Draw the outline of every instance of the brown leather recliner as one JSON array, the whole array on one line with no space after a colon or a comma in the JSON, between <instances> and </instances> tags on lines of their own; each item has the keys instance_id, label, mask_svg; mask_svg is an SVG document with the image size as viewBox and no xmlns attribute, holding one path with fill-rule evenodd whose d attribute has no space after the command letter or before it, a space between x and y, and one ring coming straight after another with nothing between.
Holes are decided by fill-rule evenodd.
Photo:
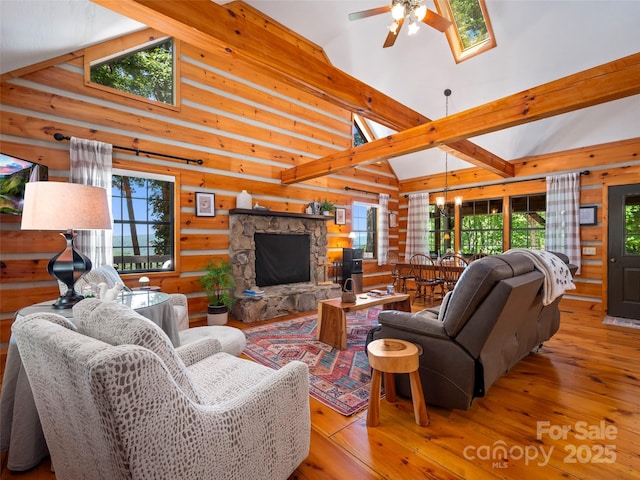
<instances>
[{"instance_id":1,"label":"brown leather recliner","mask_svg":"<svg viewBox=\"0 0 640 480\"><path fill-rule=\"evenodd\" d=\"M475 397L482 397L496 380L530 352L552 336L559 328L560 314L557 306L561 297L544 307L542 292L544 274L535 269L533 261L525 255L515 254L488 256L473 262L465 269L456 286L439 309L427 309L414 313L386 310L379 313L379 325L370 332L369 341L381 338L396 338L406 340L422 347L419 370L423 389L427 403L447 408L468 409ZM404 396L411 397L408 375L395 375L397 392ZM569 261L565 255L558 255L565 264Z\"/></svg>"}]
</instances>

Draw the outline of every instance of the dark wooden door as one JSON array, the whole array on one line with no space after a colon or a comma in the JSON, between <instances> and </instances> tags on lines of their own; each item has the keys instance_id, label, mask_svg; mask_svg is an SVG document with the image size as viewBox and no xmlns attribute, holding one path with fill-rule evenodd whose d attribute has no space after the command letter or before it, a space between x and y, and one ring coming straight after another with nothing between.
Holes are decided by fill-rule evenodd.
<instances>
[{"instance_id":1,"label":"dark wooden door","mask_svg":"<svg viewBox=\"0 0 640 480\"><path fill-rule=\"evenodd\" d=\"M608 229L608 315L636 319L640 319L640 184L609 187L608 210L609 221Z\"/></svg>"}]
</instances>

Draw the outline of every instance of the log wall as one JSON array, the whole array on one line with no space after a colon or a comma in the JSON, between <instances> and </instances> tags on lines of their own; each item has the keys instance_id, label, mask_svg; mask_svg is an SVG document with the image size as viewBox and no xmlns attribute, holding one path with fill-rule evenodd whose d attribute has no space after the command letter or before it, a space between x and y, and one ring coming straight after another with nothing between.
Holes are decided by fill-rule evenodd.
<instances>
[{"instance_id":1,"label":"log wall","mask_svg":"<svg viewBox=\"0 0 640 480\"><path fill-rule=\"evenodd\" d=\"M203 166L114 150L113 167L127 170L175 175L179 198L175 219L178 232L177 272L149 275L152 284L161 286L163 291L185 293L189 298L191 325L202 324L206 317L206 299L197 281L211 256L228 258L229 241L229 209L235 208L236 195L244 189L253 195L253 201L274 211L302 213L309 202L327 199L347 209L347 225L340 225L328 220L328 256L331 261L341 260L342 247L350 246L350 207L354 201L376 203L378 197L344 190L345 186L391 194L390 209L398 210L398 183L386 162L352 170L291 186L282 185L279 178L283 170L352 145L352 113L271 78L222 53L218 55L206 53L183 43L179 45L180 103L177 108L137 100L84 84L85 54L89 49L3 76L0 86L2 152L47 165L51 181L67 181L69 172L69 143L54 140L53 133L97 140L117 145L204 160ZM20 217L2 215L0 232L1 258L0 340L5 348L10 336L10 325L16 311L25 306L57 297L57 285L46 271L47 261L65 245L55 232L20 231ZM215 193L216 217L196 217L194 205L195 192ZM387 284L391 274L371 260L365 263L365 285L372 287ZM139 275L124 275L125 283L135 288ZM397 247L397 234L392 228L390 246ZM305 40L288 34L291 38L311 48ZM126 39L116 39L114 43L127 45ZM108 44L93 49L113 50ZM158 36L158 32L148 30L147 36Z\"/></svg>"}]
</instances>

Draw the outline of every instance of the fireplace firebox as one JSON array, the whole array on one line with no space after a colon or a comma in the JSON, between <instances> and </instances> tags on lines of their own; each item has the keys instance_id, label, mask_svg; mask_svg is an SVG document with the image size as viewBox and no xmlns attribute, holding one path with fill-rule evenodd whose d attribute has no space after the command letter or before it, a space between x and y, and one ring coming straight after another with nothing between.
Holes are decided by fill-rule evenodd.
<instances>
[{"instance_id":1,"label":"fireplace firebox","mask_svg":"<svg viewBox=\"0 0 640 480\"><path fill-rule=\"evenodd\" d=\"M310 238L308 234L289 234L255 233L254 237L255 245L255 261L256 285L262 288L274 285L280 285L310 281Z\"/></svg>"}]
</instances>

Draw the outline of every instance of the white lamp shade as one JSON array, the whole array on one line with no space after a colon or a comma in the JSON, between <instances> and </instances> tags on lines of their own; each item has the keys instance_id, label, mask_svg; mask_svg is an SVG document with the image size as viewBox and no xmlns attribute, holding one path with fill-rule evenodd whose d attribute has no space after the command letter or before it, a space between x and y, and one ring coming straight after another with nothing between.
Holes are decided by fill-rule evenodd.
<instances>
[{"instance_id":1,"label":"white lamp shade","mask_svg":"<svg viewBox=\"0 0 640 480\"><path fill-rule=\"evenodd\" d=\"M100 187L71 183L43 181L45 182L28 182L25 186L25 193L21 226L22 230L53 230L57 231L76 230L112 229L111 218L106 189Z\"/></svg>"}]
</instances>

